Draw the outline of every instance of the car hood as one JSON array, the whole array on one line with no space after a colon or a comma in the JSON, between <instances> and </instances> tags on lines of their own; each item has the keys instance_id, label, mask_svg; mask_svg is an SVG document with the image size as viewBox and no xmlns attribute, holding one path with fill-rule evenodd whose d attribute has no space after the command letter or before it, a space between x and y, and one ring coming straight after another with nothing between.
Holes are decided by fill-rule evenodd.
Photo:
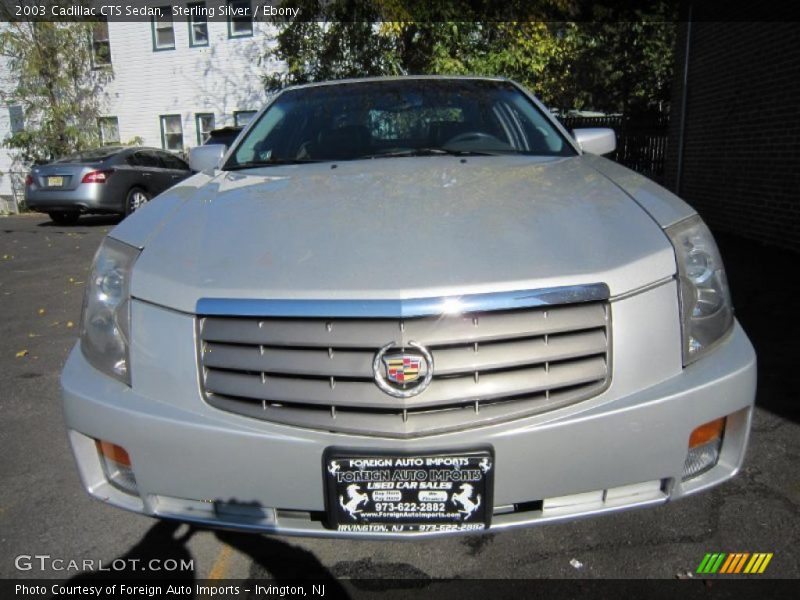
<instances>
[{"instance_id":1,"label":"car hood","mask_svg":"<svg viewBox=\"0 0 800 600\"><path fill-rule=\"evenodd\" d=\"M675 274L674 252L659 225L614 183L583 158L490 157L429 157L386 159L264 168L258 170L219 173L215 178L201 173L151 203L148 207L122 223L112 236L145 247L135 268L131 291L134 297L192 313L200 298L313 299L398 299L545 288L604 282L616 296Z\"/></svg>"}]
</instances>

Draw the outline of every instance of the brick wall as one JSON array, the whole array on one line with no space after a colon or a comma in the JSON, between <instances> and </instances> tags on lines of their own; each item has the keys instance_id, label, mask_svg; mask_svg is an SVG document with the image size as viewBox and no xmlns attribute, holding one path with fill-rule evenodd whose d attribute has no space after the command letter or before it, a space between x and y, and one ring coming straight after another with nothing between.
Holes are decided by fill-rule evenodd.
<instances>
[{"instance_id":1,"label":"brick wall","mask_svg":"<svg viewBox=\"0 0 800 600\"><path fill-rule=\"evenodd\" d=\"M735 22L721 23L699 21L692 23L682 177L677 183L678 144L681 116L681 100L686 29L682 26L676 46L676 73L673 94L670 140L665 170L665 184L697 209L713 229L800 251L800 23Z\"/></svg>"}]
</instances>

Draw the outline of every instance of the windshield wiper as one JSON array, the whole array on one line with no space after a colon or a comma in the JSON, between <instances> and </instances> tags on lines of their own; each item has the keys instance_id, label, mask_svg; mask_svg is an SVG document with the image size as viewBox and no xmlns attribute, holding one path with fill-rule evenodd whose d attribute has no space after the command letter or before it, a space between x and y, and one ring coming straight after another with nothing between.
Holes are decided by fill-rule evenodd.
<instances>
[{"instance_id":1,"label":"windshield wiper","mask_svg":"<svg viewBox=\"0 0 800 600\"><path fill-rule=\"evenodd\" d=\"M357 157L357 159L389 158L398 157L433 156L441 155L458 156L498 156L502 154L501 152L470 150L458 150L439 147L424 147L422 148L406 149Z\"/></svg>"},{"instance_id":2,"label":"windshield wiper","mask_svg":"<svg viewBox=\"0 0 800 600\"><path fill-rule=\"evenodd\" d=\"M231 171L272 166L303 164L325 162L325 161L310 159L293 159L271 158L267 160L257 161L251 161L224 166L222 170Z\"/></svg>"},{"instance_id":3,"label":"windshield wiper","mask_svg":"<svg viewBox=\"0 0 800 600\"><path fill-rule=\"evenodd\" d=\"M500 156L509 152L497 151L459 150L437 147L424 147L420 148L407 149L367 155L356 156L348 160L357 160L400 157L443 156ZM251 161L225 166L222 170L231 171L272 166L304 164L326 162L335 162L335 159L315 159L301 158L295 159L271 158L263 161Z\"/></svg>"}]
</instances>

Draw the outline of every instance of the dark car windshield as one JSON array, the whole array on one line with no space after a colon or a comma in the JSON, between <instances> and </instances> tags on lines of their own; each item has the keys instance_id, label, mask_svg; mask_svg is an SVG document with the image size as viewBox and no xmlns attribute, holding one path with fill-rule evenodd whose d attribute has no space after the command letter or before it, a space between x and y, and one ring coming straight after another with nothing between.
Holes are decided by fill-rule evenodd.
<instances>
[{"instance_id":1,"label":"dark car windshield","mask_svg":"<svg viewBox=\"0 0 800 600\"><path fill-rule=\"evenodd\" d=\"M254 167L263 165L446 154L569 156L577 154L574 149L528 97L510 82L472 79L406 79L325 85L289 90L279 96L242 140L224 168L231 169Z\"/></svg>"},{"instance_id":2,"label":"dark car windshield","mask_svg":"<svg viewBox=\"0 0 800 600\"><path fill-rule=\"evenodd\" d=\"M56 160L57 163L78 163L101 162L115 155L124 149L124 147L119 147L109 146L90 150L82 151Z\"/></svg>"}]
</instances>

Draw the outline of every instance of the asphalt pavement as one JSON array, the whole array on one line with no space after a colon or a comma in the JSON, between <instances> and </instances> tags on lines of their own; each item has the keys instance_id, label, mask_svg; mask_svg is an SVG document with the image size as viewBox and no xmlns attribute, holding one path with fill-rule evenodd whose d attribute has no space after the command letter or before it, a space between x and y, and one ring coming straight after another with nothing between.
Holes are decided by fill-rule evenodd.
<instances>
[{"instance_id":1,"label":"asphalt pavement","mask_svg":"<svg viewBox=\"0 0 800 600\"><path fill-rule=\"evenodd\" d=\"M20 570L18 556L47 555L68 560L102 560L107 564L119 557L182 557L195 561L191 578L262 577L284 579L295 577L440 578L677 578L695 570L706 552L774 552L774 557L762 577L800 577L800 518L800 429L793 377L797 367L800 314L793 282L797 255L728 236L717 236L726 261L738 317L753 341L759 356L759 391L751 441L744 468L734 480L711 491L653 509L636 510L598 518L491 535L402 542L345 541L292 538L200 530L124 512L88 498L81 487L65 435L58 383L59 374L78 333L82 298L92 257L103 237L118 221L111 218L84 218L75 226L56 226L40 215L0 217L0 578L65 577L76 573L45 569Z\"/></svg>"}]
</instances>

